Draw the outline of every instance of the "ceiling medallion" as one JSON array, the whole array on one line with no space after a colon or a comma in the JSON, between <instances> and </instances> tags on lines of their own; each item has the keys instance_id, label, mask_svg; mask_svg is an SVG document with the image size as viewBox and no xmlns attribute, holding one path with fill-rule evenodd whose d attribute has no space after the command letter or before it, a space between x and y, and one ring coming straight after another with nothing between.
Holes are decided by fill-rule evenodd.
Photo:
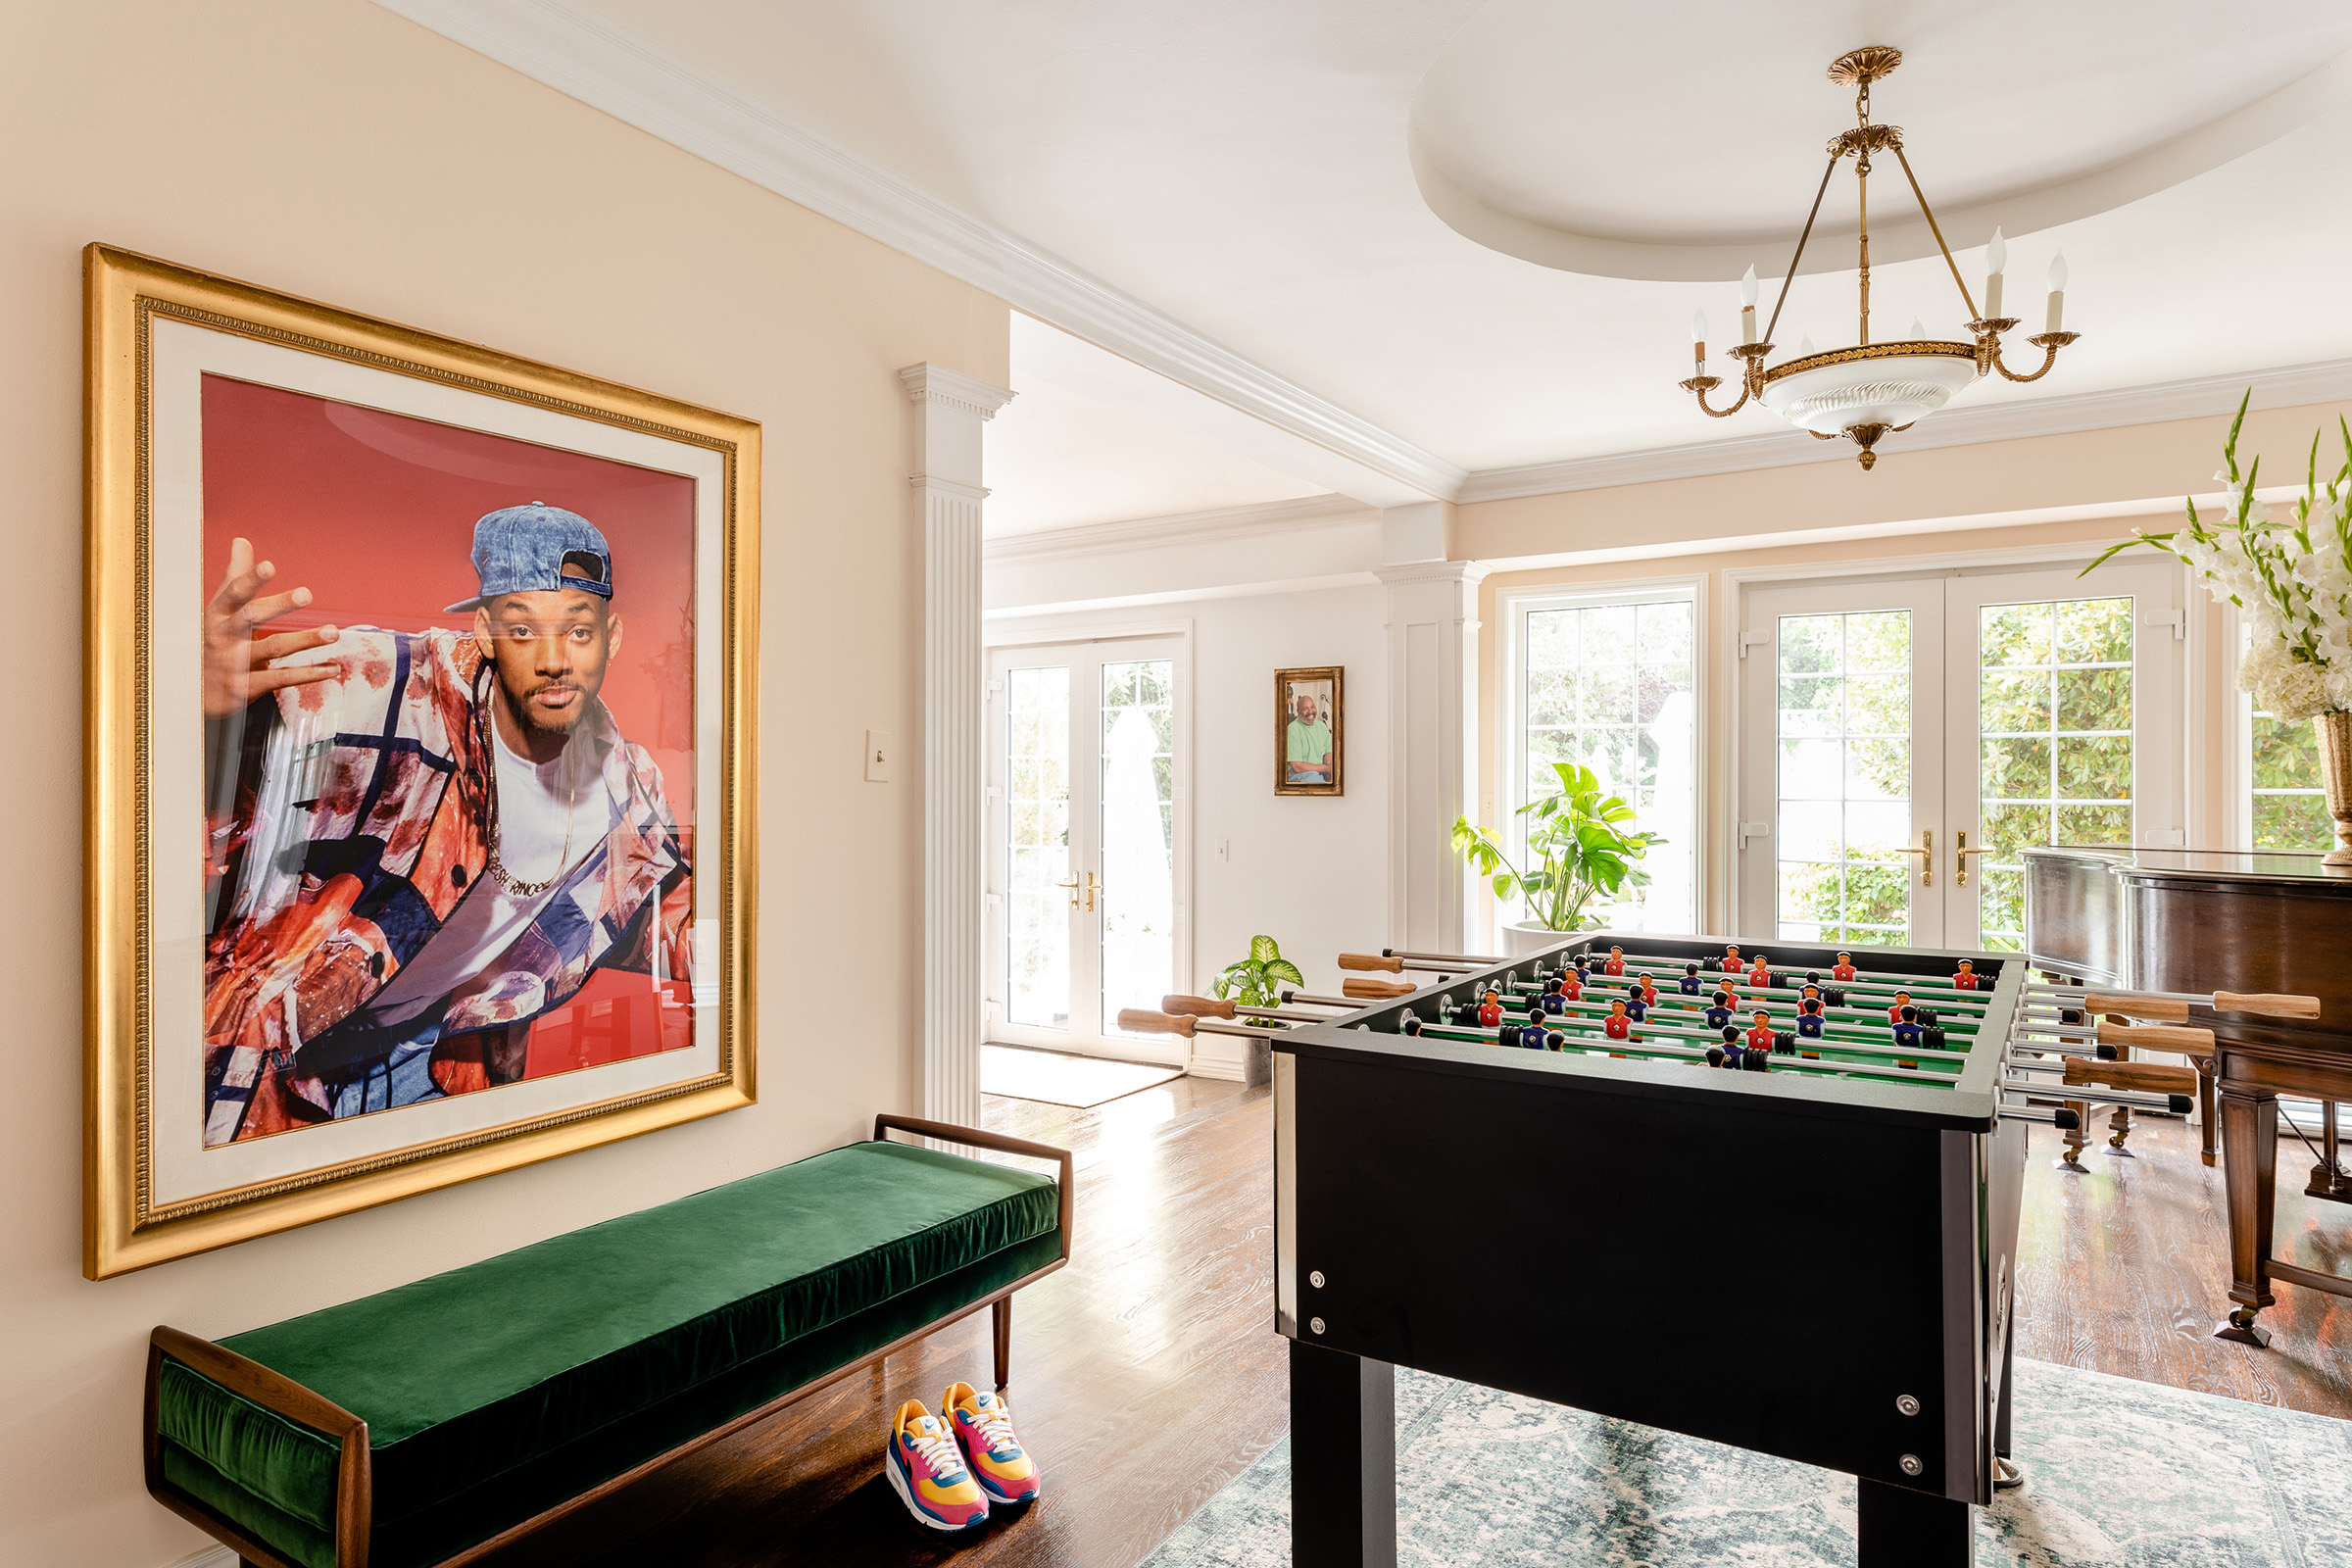
<instances>
[{"instance_id":1,"label":"ceiling medallion","mask_svg":"<svg viewBox=\"0 0 2352 1568\"><path fill-rule=\"evenodd\" d=\"M2060 329L2067 269L2061 254L2049 266L2045 331L2026 340L2045 354L2041 366L2029 373L2014 372L2001 360L2001 335L2020 321L2000 315L2005 245L1997 228L1988 249L1984 309L1980 317L1904 153L1901 129L1869 120L1871 83L1894 72L1902 57L1896 48L1873 46L1848 52L1828 69L1831 82L1857 87L1857 124L1830 139L1828 166L1761 341L1754 326L1758 285L1752 266L1741 282L1741 343L1727 352L1742 361L1740 396L1730 408L1712 408L1706 397L1722 380L1706 373L1705 313L1693 314L1693 376L1679 383L1709 416L1726 417L1752 399L1822 440L1843 436L1857 443L1861 467L1874 467L1878 440L1940 409L1955 392L1993 370L2012 381L2034 381L2049 371L2059 350L2079 336ZM1868 181L1874 153L1894 155L1963 298L1974 342L1921 338L1875 343L1871 340ZM1772 334L1836 166L1847 156L1855 158L1860 214L1857 345L1815 354L1807 343L1799 357L1766 368Z\"/></svg>"}]
</instances>

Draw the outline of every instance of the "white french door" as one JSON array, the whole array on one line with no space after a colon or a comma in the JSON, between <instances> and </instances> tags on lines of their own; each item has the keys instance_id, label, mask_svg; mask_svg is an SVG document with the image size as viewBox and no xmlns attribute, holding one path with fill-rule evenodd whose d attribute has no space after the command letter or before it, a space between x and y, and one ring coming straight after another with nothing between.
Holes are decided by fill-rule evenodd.
<instances>
[{"instance_id":1,"label":"white french door","mask_svg":"<svg viewBox=\"0 0 2352 1568\"><path fill-rule=\"evenodd\" d=\"M1137 638L995 650L992 656L987 706L988 766L989 1038L1000 1042L1147 1060L1182 1060L1181 1044L1167 1037L1127 1035L1115 1026L1122 1007L1156 1008L1189 967L1185 889L1189 861L1180 760L1187 741L1184 647L1178 638Z\"/></svg>"},{"instance_id":2,"label":"white french door","mask_svg":"<svg viewBox=\"0 0 2352 1568\"><path fill-rule=\"evenodd\" d=\"M2004 950L2023 947L2023 848L2056 844L2178 847L2184 843L2183 665L2186 623L2180 571L2161 563L2112 563L2079 579L2076 566L1992 568L1916 576L1751 585L1742 599L1738 848L1740 930L1788 940Z\"/></svg>"}]
</instances>

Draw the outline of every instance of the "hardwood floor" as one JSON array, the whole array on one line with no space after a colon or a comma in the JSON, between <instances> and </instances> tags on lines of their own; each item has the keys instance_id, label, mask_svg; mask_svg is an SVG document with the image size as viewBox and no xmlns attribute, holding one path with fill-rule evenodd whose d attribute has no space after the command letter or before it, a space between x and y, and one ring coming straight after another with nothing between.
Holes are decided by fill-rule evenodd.
<instances>
[{"instance_id":1,"label":"hardwood floor","mask_svg":"<svg viewBox=\"0 0 2352 1568\"><path fill-rule=\"evenodd\" d=\"M662 1473L497 1557L496 1568L618 1568L656 1562L680 1568L782 1568L786 1565L928 1565L951 1560L1024 1568L1130 1568L1287 1430L1286 1357L1270 1324L1270 1101L1237 1085L1183 1079L1090 1110L990 1098L985 1118L990 1128L1073 1149L1078 1176L1077 1245L1071 1265L1016 1299L1011 1392L1022 1432L1046 1470L1048 1492L1027 1516L993 1524L976 1542L950 1544L915 1527L879 1477L885 1414L907 1396L933 1402L949 1381L985 1379L989 1360L985 1314ZM2278 1337L2268 1352L2209 1338L2226 1305L2227 1245L2220 1170L2202 1167L2185 1125L2148 1121L2132 1134L2133 1159L2115 1158L2094 1143L2082 1176L2052 1171L2056 1136L2036 1128L2030 1153L2020 1263L2020 1354L2352 1419L2352 1302L2282 1285L2264 1321ZM2290 1140L2281 1147L2280 1256L2352 1273L2352 1207L2301 1197L2305 1154Z\"/></svg>"},{"instance_id":2,"label":"hardwood floor","mask_svg":"<svg viewBox=\"0 0 2352 1568\"><path fill-rule=\"evenodd\" d=\"M880 1477L879 1460L888 1414L906 1397L936 1407L941 1390L956 1379L986 1387L990 1362L986 1312L632 1487L497 1556L497 1568L599 1568L924 1564L949 1561L1021 1568L1130 1568L1288 1429L1286 1358L1271 1326L1270 1097L1235 1084L1186 1078L1086 1110L989 1097L983 1101L989 1129L1072 1149L1078 1177L1075 1245L1069 1266L1015 1297L1010 1396L1024 1442L1039 1455L1048 1486L1037 1504L968 1542L946 1542L916 1526Z\"/></svg>"},{"instance_id":3,"label":"hardwood floor","mask_svg":"<svg viewBox=\"0 0 2352 1568\"><path fill-rule=\"evenodd\" d=\"M2200 1163L2194 1131L2182 1122L2142 1119L2130 1136L2131 1158L2110 1155L2102 1133L2083 1152L2082 1176L2054 1170L2058 1136L2035 1127L2030 1147L2019 1256L2018 1353L2156 1383L2352 1419L2352 1300L2279 1283L2261 1321L2276 1337L2267 1351L2212 1338L2213 1329L2227 1311L2230 1275L2223 1169ZM2308 1198L2301 1193L2313 1159L2290 1136L2278 1146L2278 1209L2273 1255L2329 1273L2352 1274L2352 1205Z\"/></svg>"}]
</instances>

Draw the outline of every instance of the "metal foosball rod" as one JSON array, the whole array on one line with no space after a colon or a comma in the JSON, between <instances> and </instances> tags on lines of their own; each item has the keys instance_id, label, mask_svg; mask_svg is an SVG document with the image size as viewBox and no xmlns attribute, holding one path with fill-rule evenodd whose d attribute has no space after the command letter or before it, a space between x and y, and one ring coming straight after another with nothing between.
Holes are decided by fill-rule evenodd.
<instances>
[{"instance_id":1,"label":"metal foosball rod","mask_svg":"<svg viewBox=\"0 0 2352 1568\"><path fill-rule=\"evenodd\" d=\"M2088 1105L2110 1105L2185 1115L2193 1106L2193 1098L2182 1094L2156 1095L2101 1090L2095 1093L2068 1092L2065 1088L2005 1076L1999 1081L2002 1089L2047 1098L2059 1098Z\"/></svg>"},{"instance_id":2,"label":"metal foosball rod","mask_svg":"<svg viewBox=\"0 0 2352 1568\"><path fill-rule=\"evenodd\" d=\"M2004 1059L2004 1071L2043 1074L2056 1073L2065 1088L2102 1087L2130 1092L2156 1093L2185 1099L2193 1095L2198 1086L2198 1070L2191 1066L2143 1062L2110 1061L2075 1056L2053 1061ZM2083 1098L2072 1094L2069 1099Z\"/></svg>"},{"instance_id":3,"label":"metal foosball rod","mask_svg":"<svg viewBox=\"0 0 2352 1568\"><path fill-rule=\"evenodd\" d=\"M1286 1004L1321 1006L1351 1011L1360 1009L1367 1000L1391 1000L1395 997L1411 995L1417 988L1406 986L1369 998L1353 996L1331 997L1291 990L1285 990L1278 993L1279 1000ZM1358 982L1350 980L1347 985L1367 984L1380 984L1376 982Z\"/></svg>"},{"instance_id":4,"label":"metal foosball rod","mask_svg":"<svg viewBox=\"0 0 2352 1568\"><path fill-rule=\"evenodd\" d=\"M1989 986L1973 989L1960 988L1946 979L1924 976L1890 977L1859 974L1851 981L1825 979L1819 984L1850 991L1887 992L1906 990L1916 995L1933 992L1940 1002L1984 1007L1989 1005ZM1694 960L1688 957L1627 953L1621 960L1630 966L1638 965L1654 971L1665 967L1679 978L1683 966ZM1745 980L1746 968L1736 975L1699 959L1702 977ZM1792 975L1801 972L1792 965L1767 963L1768 972Z\"/></svg>"},{"instance_id":5,"label":"metal foosball rod","mask_svg":"<svg viewBox=\"0 0 2352 1568\"><path fill-rule=\"evenodd\" d=\"M1503 960L1424 958L1397 955L1373 955L1342 952L1336 959L1342 970L1400 973L1406 971L1435 972L1448 974L1461 974L1474 969L1489 967Z\"/></svg>"},{"instance_id":6,"label":"metal foosball rod","mask_svg":"<svg viewBox=\"0 0 2352 1568\"><path fill-rule=\"evenodd\" d=\"M1228 1035L1253 1039L1273 1039L1281 1032L1271 1029L1139 1008L1122 1008L1117 1015L1117 1028L1134 1033L1176 1035L1189 1038L1200 1033Z\"/></svg>"},{"instance_id":7,"label":"metal foosball rod","mask_svg":"<svg viewBox=\"0 0 2352 1568\"><path fill-rule=\"evenodd\" d=\"M1301 1021L1306 1022L1329 1022L1329 1015L1323 1011L1262 1006L1238 1003L1229 999L1215 999L1170 993L1161 999L1160 1011L1165 1014L1190 1016L1196 1019Z\"/></svg>"},{"instance_id":8,"label":"metal foosball rod","mask_svg":"<svg viewBox=\"0 0 2352 1568\"><path fill-rule=\"evenodd\" d=\"M1777 1015L1796 1016L1796 999L1754 995L1758 988L1750 988L1747 996L1732 991L1732 1010L1744 1014L1761 1008ZM1868 1026L1885 1029L1886 1008L1853 1006L1824 1007L1824 1022L1850 1027ZM1703 1012L1705 998L1676 991L1660 990L1657 1002L1649 1004L1653 1010L1664 1006ZM1938 1012L1938 1024L1950 1033L1973 1037L1983 1019L1975 1014L1965 1019L1951 1019ZM1507 994L1532 998L1543 994L1538 987L1522 983L1507 988ZM1596 995L1606 988L1597 983L1587 990ZM1614 996L1602 996L1601 1001L1614 1000Z\"/></svg>"},{"instance_id":9,"label":"metal foosball rod","mask_svg":"<svg viewBox=\"0 0 2352 1568\"><path fill-rule=\"evenodd\" d=\"M1931 1061L1956 1069L1967 1060L1965 1053L1838 1040L1823 1040L1799 1037L1793 1053L1772 1053L1779 1060L1805 1060L1804 1051L1831 1051L1891 1060ZM1492 1041L1519 1032L1523 1024L1476 1025L1441 1020L1422 1021L1407 1014L1407 1020L1419 1034L1447 1033ZM1632 1026L1647 1036L1693 1040L1709 1044L1722 1044L1721 1031L1646 1021ZM1567 1034L1567 1026L1591 1029L1603 1020L1581 1013L1574 1019L1554 1014L1540 1027ZM1604 1036L1587 1036L1611 1047L1621 1044Z\"/></svg>"},{"instance_id":10,"label":"metal foosball rod","mask_svg":"<svg viewBox=\"0 0 2352 1568\"><path fill-rule=\"evenodd\" d=\"M1620 1041L1586 1033L1559 1031L1564 1037L1562 1052L1695 1063L1706 1061L1705 1050L1699 1047L1675 1045L1656 1039ZM1940 1074L1928 1070L1767 1053L1768 1071L1793 1071L1912 1083L1944 1081ZM1419 1032L1419 1038L1452 1039L1467 1043L1495 1044L1495 1031L1479 1026L1427 1024Z\"/></svg>"},{"instance_id":11,"label":"metal foosball rod","mask_svg":"<svg viewBox=\"0 0 2352 1568\"><path fill-rule=\"evenodd\" d=\"M2216 1048L2212 1030L2164 1024L2120 1024L2103 1021L2075 1024L2037 1019L2020 1019L2013 1025L2012 1042L2023 1034L2094 1045L2183 1053L2196 1055L2210 1055Z\"/></svg>"},{"instance_id":12,"label":"metal foosball rod","mask_svg":"<svg viewBox=\"0 0 2352 1568\"><path fill-rule=\"evenodd\" d=\"M1492 967L1507 961L1504 957L1425 953L1384 948L1381 956L1423 962L1448 964L1468 968Z\"/></svg>"},{"instance_id":13,"label":"metal foosball rod","mask_svg":"<svg viewBox=\"0 0 2352 1568\"><path fill-rule=\"evenodd\" d=\"M2319 1018L2322 1004L2316 997L2280 994L2144 992L2120 993L2036 982L2027 986L2024 1000L2090 1011L2110 1011L2136 1017L2184 1022L2192 1005L2218 1012L2238 1012L2261 1016L2309 1021Z\"/></svg>"}]
</instances>

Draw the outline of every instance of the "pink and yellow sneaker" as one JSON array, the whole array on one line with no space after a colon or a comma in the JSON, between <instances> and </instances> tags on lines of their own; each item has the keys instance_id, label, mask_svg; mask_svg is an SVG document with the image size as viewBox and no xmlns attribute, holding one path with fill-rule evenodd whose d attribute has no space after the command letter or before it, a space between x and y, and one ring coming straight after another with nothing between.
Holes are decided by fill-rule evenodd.
<instances>
[{"instance_id":1,"label":"pink and yellow sneaker","mask_svg":"<svg viewBox=\"0 0 2352 1568\"><path fill-rule=\"evenodd\" d=\"M1042 1481L1037 1466L1020 1445L1012 1425L1007 1405L1002 1394L977 1392L968 1384L958 1382L948 1388L941 1400L970 1472L993 1505L1024 1504L1038 1496Z\"/></svg>"},{"instance_id":2,"label":"pink and yellow sneaker","mask_svg":"<svg viewBox=\"0 0 2352 1568\"><path fill-rule=\"evenodd\" d=\"M954 1435L917 1400L906 1401L899 1408L885 1464L888 1482L919 1523L939 1532L957 1532L985 1524L989 1510L988 1500L965 1463Z\"/></svg>"}]
</instances>

